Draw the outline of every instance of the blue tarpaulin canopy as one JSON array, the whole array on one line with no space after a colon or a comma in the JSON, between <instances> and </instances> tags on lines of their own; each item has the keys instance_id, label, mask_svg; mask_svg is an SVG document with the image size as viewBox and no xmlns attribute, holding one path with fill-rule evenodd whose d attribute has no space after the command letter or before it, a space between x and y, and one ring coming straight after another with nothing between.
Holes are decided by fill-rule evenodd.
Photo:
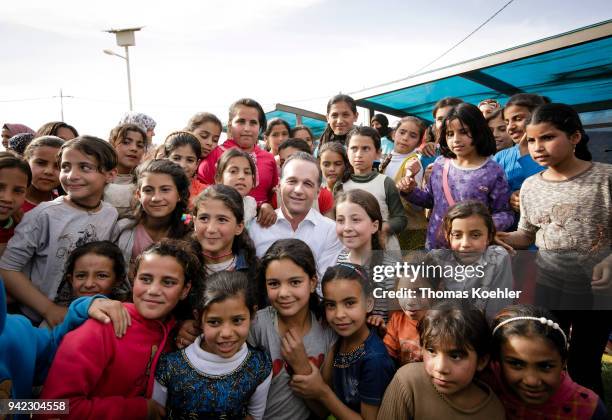
<instances>
[{"instance_id":1,"label":"blue tarpaulin canopy","mask_svg":"<svg viewBox=\"0 0 612 420\"><path fill-rule=\"evenodd\" d=\"M295 127L297 125L304 125L311 129L314 137L317 138L321 136L326 126L326 119L324 115L302 109L281 104L276 104L275 109L266 113L266 118L268 121L274 118L280 118L288 122L291 127Z\"/></svg>"},{"instance_id":2,"label":"blue tarpaulin canopy","mask_svg":"<svg viewBox=\"0 0 612 420\"><path fill-rule=\"evenodd\" d=\"M359 106L369 109L371 113L377 111L397 116L413 115L432 122L432 108L439 99L449 96L458 97L475 105L485 98L496 98L503 104L512 94L526 92L548 96L554 102L561 102L572 105L579 112L592 114L600 119L602 115L607 116L605 123L611 123L609 112L600 112L612 109L612 19L601 23L467 61L361 91L355 96Z\"/></svg>"}]
</instances>

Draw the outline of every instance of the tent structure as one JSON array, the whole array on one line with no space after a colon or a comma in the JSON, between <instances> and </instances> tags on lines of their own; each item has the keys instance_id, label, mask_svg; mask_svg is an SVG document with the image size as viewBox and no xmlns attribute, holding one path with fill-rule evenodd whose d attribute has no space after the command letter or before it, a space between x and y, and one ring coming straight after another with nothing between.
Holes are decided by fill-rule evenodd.
<instances>
[{"instance_id":1,"label":"tent structure","mask_svg":"<svg viewBox=\"0 0 612 420\"><path fill-rule=\"evenodd\" d=\"M414 115L431 122L432 118L431 112L437 100L449 96L459 97L468 102L476 104L487 98L494 98L503 103L513 94L523 92L536 93L547 96L554 102L568 103L581 113L597 112L612 109L612 19L600 23L456 64L420 74L365 90L356 95L358 105L373 112L378 111L397 116ZM612 114L606 121L612 126Z\"/></svg>"},{"instance_id":2,"label":"tent structure","mask_svg":"<svg viewBox=\"0 0 612 420\"><path fill-rule=\"evenodd\" d=\"M511 95L522 92L535 93L549 97L554 102L561 102L571 105L579 112L591 138L589 145L595 159L612 164L612 19L603 22L456 64L380 85L354 93L358 106L365 108L369 117L376 111L399 117L414 115L430 123L433 119L431 112L438 99L450 96L457 97L474 104L488 98L493 98L504 104Z\"/></svg>"},{"instance_id":3,"label":"tent structure","mask_svg":"<svg viewBox=\"0 0 612 420\"><path fill-rule=\"evenodd\" d=\"M268 121L273 118L280 118L288 122L292 128L297 125L304 125L310 128L315 138L320 137L326 126L326 119L325 115L320 114L303 109L282 104L276 104L275 109L271 111L266 112L266 118Z\"/></svg>"}]
</instances>

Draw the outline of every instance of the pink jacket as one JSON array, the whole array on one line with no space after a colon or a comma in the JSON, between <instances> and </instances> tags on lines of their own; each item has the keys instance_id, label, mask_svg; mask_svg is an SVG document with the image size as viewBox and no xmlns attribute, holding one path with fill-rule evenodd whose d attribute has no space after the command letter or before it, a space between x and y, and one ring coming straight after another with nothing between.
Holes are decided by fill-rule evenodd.
<instances>
[{"instance_id":1,"label":"pink jacket","mask_svg":"<svg viewBox=\"0 0 612 420\"><path fill-rule=\"evenodd\" d=\"M257 201L258 206L266 202L270 203L274 192L274 188L278 183L279 178L278 167L272 154L262 149L255 145L254 150L250 154L254 160L257 168L256 185L249 194ZM228 139L222 144L213 149L210 153L200 164L198 168L197 175L198 179L202 182L210 185L215 183L214 177L217 163L220 157L227 149L239 147L235 140Z\"/></svg>"}]
</instances>

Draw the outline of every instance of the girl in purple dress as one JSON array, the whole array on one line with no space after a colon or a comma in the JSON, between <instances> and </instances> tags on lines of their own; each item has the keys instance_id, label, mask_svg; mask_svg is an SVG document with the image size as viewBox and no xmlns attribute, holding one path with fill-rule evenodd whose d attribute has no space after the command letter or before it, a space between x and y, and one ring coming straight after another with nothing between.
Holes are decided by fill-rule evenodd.
<instances>
[{"instance_id":1,"label":"girl in purple dress","mask_svg":"<svg viewBox=\"0 0 612 420\"><path fill-rule=\"evenodd\" d=\"M423 189L417 188L413 177L406 177L399 181L397 186L404 198L415 205L433 209L429 221L426 244L427 249L445 248L449 246L441 228L443 219L449 207L458 202L471 199L481 201L490 209L497 231L504 231L513 225L514 217L508 203L510 195L508 183L503 169L489 157L495 153L496 147L494 138L481 112L472 104L462 103L455 106L447 115L441 128L440 143L441 156L435 160L430 179Z\"/></svg>"}]
</instances>

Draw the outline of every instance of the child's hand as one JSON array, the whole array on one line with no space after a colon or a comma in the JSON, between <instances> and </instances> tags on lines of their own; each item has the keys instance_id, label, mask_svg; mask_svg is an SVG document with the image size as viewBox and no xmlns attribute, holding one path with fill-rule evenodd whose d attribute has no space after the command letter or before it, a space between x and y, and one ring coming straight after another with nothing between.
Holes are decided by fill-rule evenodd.
<instances>
[{"instance_id":1,"label":"child's hand","mask_svg":"<svg viewBox=\"0 0 612 420\"><path fill-rule=\"evenodd\" d=\"M63 322L65 316L68 310L68 308L52 303L47 307L45 312L42 314L44 318L47 322L50 328L53 328Z\"/></svg>"},{"instance_id":2,"label":"child's hand","mask_svg":"<svg viewBox=\"0 0 612 420\"><path fill-rule=\"evenodd\" d=\"M494 243L495 243L501 246L507 250L511 255L516 255L516 252L509 242L510 233L506 232L496 232L494 239Z\"/></svg>"},{"instance_id":3,"label":"child's hand","mask_svg":"<svg viewBox=\"0 0 612 420\"><path fill-rule=\"evenodd\" d=\"M159 405L156 401L152 399L147 399L147 420L156 420L164 418L166 416L166 412L165 408Z\"/></svg>"},{"instance_id":4,"label":"child's hand","mask_svg":"<svg viewBox=\"0 0 612 420\"><path fill-rule=\"evenodd\" d=\"M436 144L432 142L429 142L424 144L421 148L421 152L424 156L428 157L432 157L436 156Z\"/></svg>"},{"instance_id":5,"label":"child's hand","mask_svg":"<svg viewBox=\"0 0 612 420\"><path fill-rule=\"evenodd\" d=\"M612 254L605 259L599 263L593 268L593 272L591 286L593 290L605 291L606 290L612 290Z\"/></svg>"},{"instance_id":6,"label":"child's hand","mask_svg":"<svg viewBox=\"0 0 612 420\"><path fill-rule=\"evenodd\" d=\"M257 218L257 223L261 225L261 226L265 228L275 224L277 217L276 213L272 206L268 203L261 204Z\"/></svg>"},{"instance_id":7,"label":"child's hand","mask_svg":"<svg viewBox=\"0 0 612 420\"><path fill-rule=\"evenodd\" d=\"M95 298L89 308L88 313L89 317L105 324L112 322L116 337L120 338L126 333L127 329L131 324L131 318L125 306L121 302L104 298Z\"/></svg>"},{"instance_id":8,"label":"child's hand","mask_svg":"<svg viewBox=\"0 0 612 420\"><path fill-rule=\"evenodd\" d=\"M509 203L512 209L516 212L520 212L520 190L519 190L512 192L512 193L510 197Z\"/></svg>"},{"instance_id":9,"label":"child's hand","mask_svg":"<svg viewBox=\"0 0 612 420\"><path fill-rule=\"evenodd\" d=\"M202 330L198 326L195 320L185 320L181 325L175 340L176 344L179 349L183 349L193 343L200 334L202 334Z\"/></svg>"},{"instance_id":10,"label":"child's hand","mask_svg":"<svg viewBox=\"0 0 612 420\"><path fill-rule=\"evenodd\" d=\"M366 323L371 326L377 328L377 331L380 337L384 337L386 333L387 327L386 329L386 324L382 316L376 315L371 315L366 319Z\"/></svg>"},{"instance_id":11,"label":"child's hand","mask_svg":"<svg viewBox=\"0 0 612 420\"><path fill-rule=\"evenodd\" d=\"M410 173L411 175L409 176L413 176L419 172L421 168L420 160L416 158L412 158L406 166L406 171Z\"/></svg>"},{"instance_id":12,"label":"child's hand","mask_svg":"<svg viewBox=\"0 0 612 420\"><path fill-rule=\"evenodd\" d=\"M310 373L310 369L308 357L303 342L302 337L291 329L289 329L285 335L281 339L281 355L285 361L289 364L295 373L302 374L306 374Z\"/></svg>"},{"instance_id":13,"label":"child's hand","mask_svg":"<svg viewBox=\"0 0 612 420\"><path fill-rule=\"evenodd\" d=\"M397 188L400 192L409 193L416 187L416 182L412 176L407 176L402 178L397 182L396 186Z\"/></svg>"},{"instance_id":14,"label":"child's hand","mask_svg":"<svg viewBox=\"0 0 612 420\"><path fill-rule=\"evenodd\" d=\"M293 392L300 397L306 399L321 399L325 392L328 386L323 379L319 370L310 360L311 373L306 375L300 375L296 374L292 376L292 379L289 384Z\"/></svg>"}]
</instances>

